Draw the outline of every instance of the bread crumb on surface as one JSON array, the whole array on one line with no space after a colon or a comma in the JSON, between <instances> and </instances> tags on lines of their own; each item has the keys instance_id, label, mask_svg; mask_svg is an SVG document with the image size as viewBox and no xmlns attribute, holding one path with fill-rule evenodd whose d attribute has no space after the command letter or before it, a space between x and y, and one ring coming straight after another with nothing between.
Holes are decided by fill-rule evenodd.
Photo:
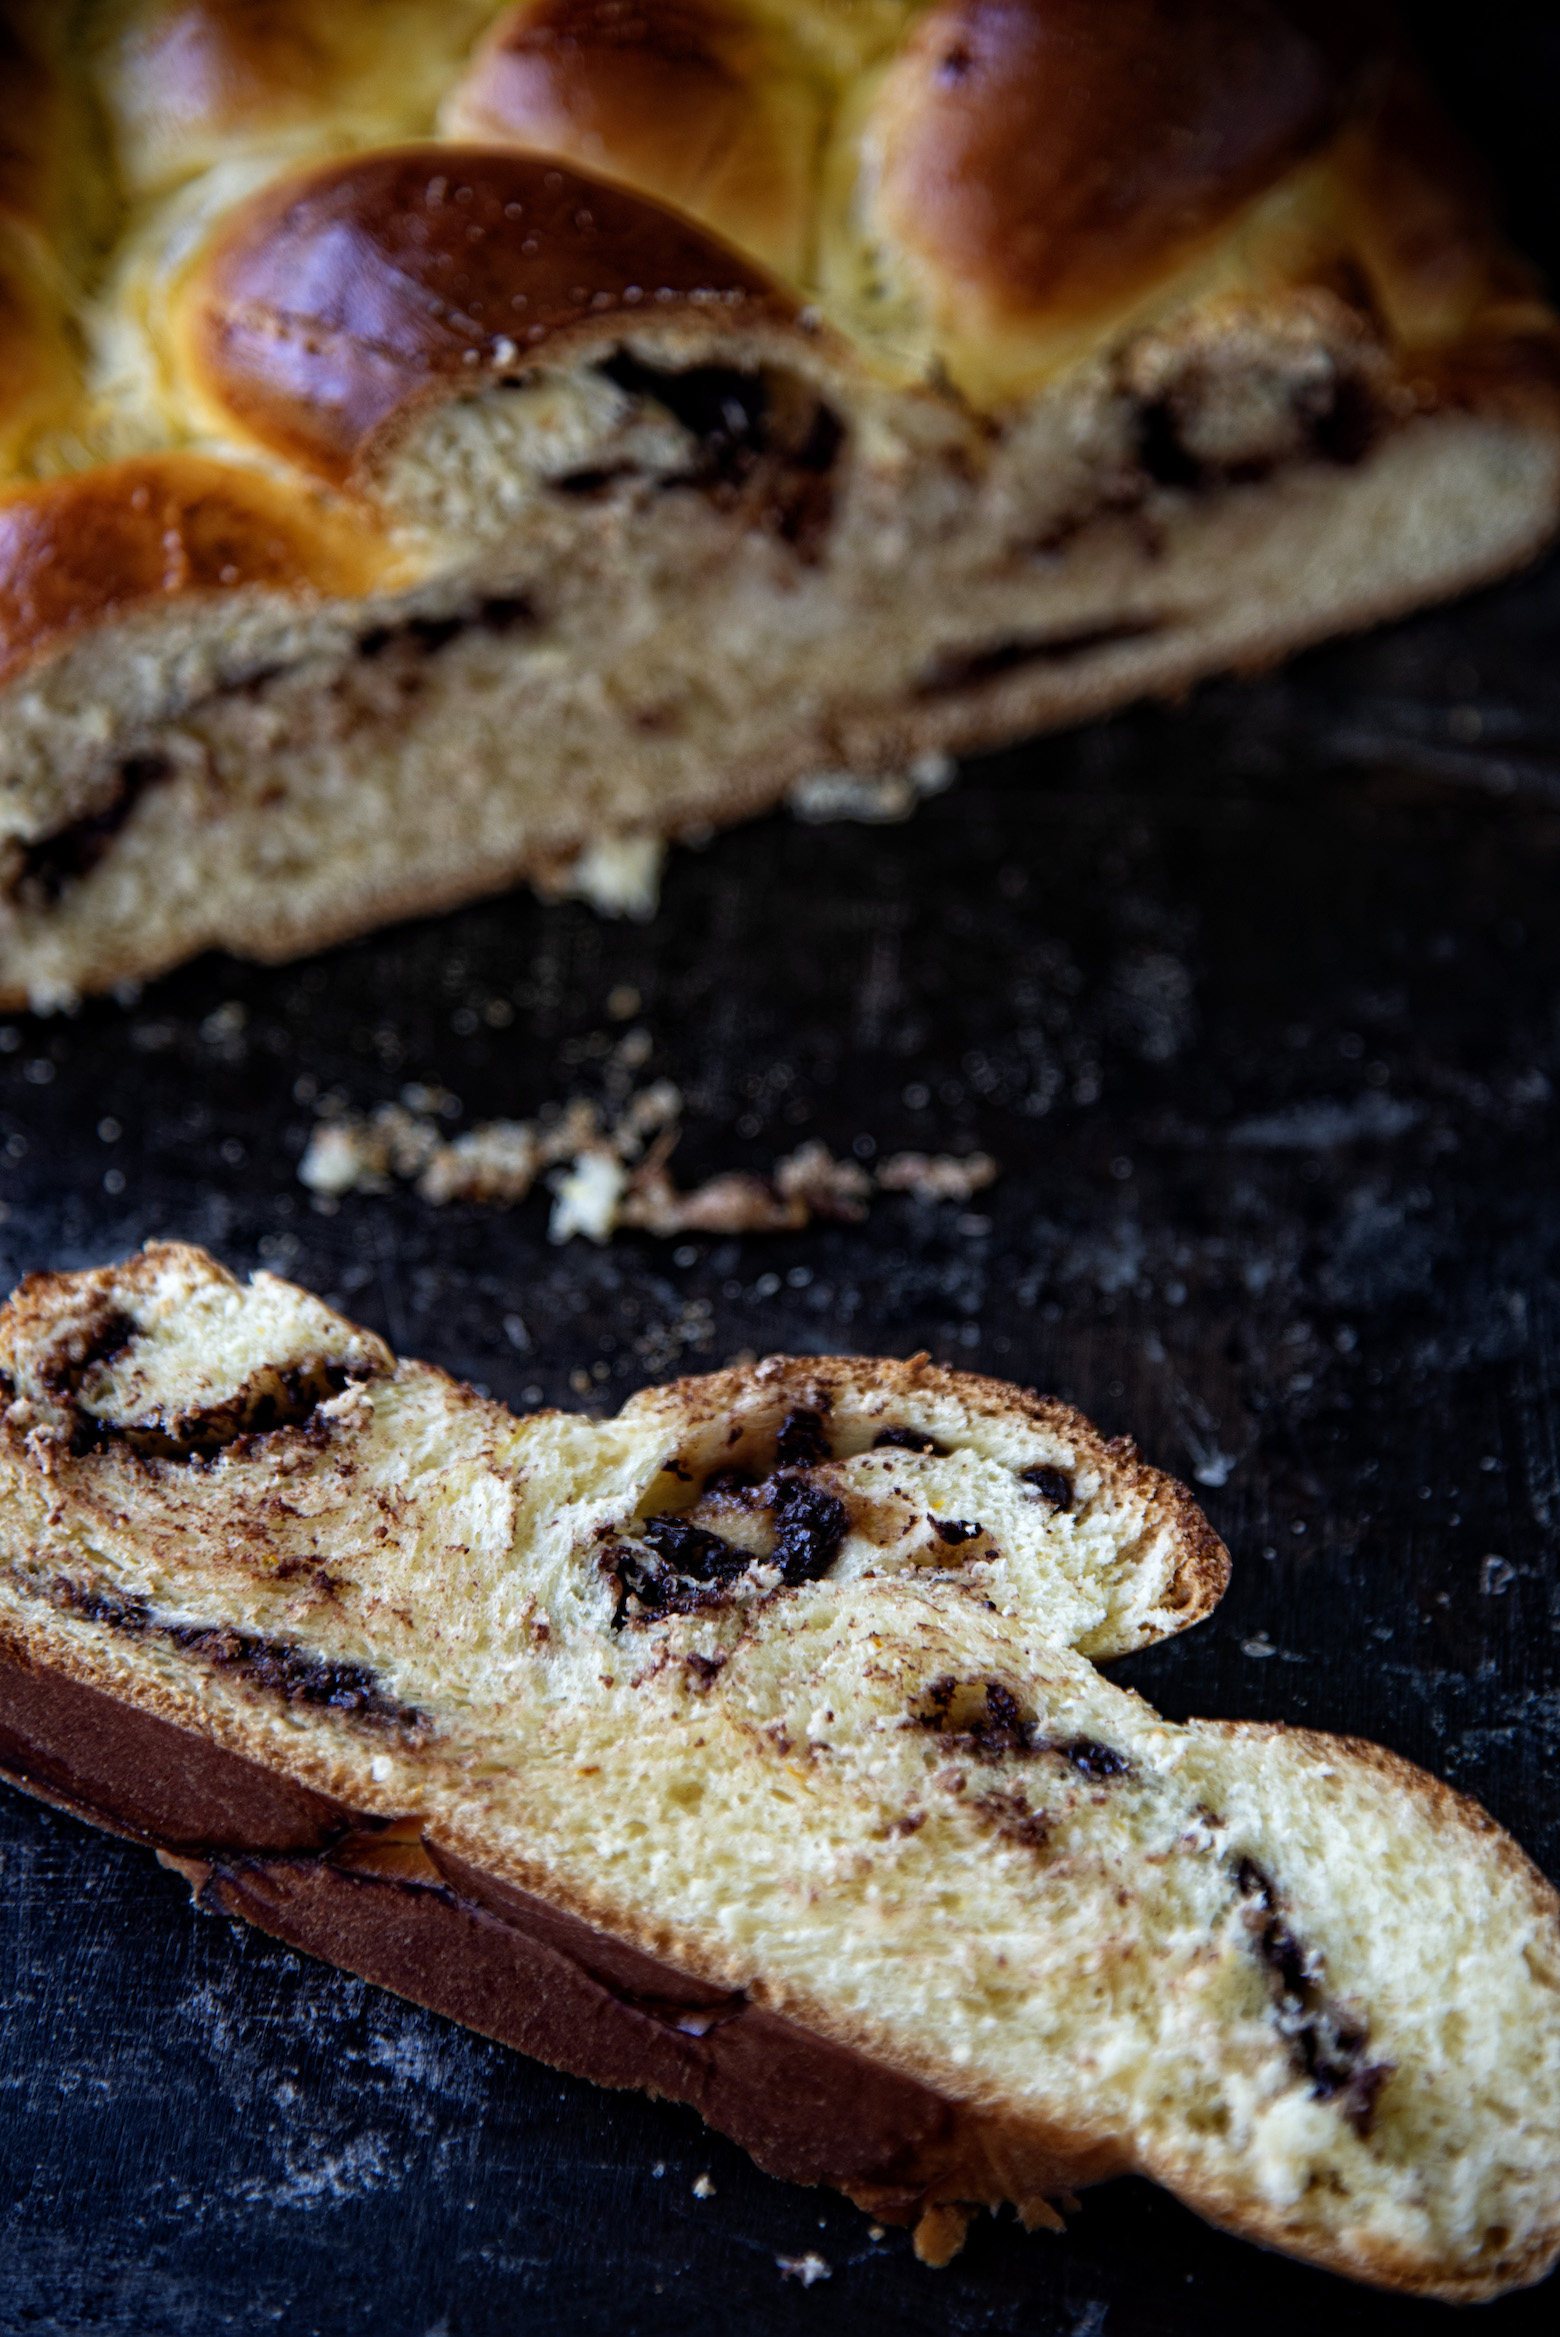
<instances>
[{"instance_id":1,"label":"bread crumb on surface","mask_svg":"<svg viewBox=\"0 0 1560 2337\"><path fill-rule=\"evenodd\" d=\"M959 1157L911 1152L889 1155L873 1171L811 1139L776 1161L768 1177L749 1170L722 1171L685 1190L671 1176L669 1162L682 1133L683 1098L672 1081L658 1080L630 1091L613 1114L580 1097L525 1120L494 1120L448 1138L439 1125L454 1100L441 1091L414 1085L367 1115L342 1112L339 1097L324 1098L297 1175L319 1202L334 1203L352 1193L384 1193L396 1180L414 1183L419 1197L436 1208L460 1201L498 1209L517 1206L547 1172L554 1196L548 1238L559 1245L579 1237L604 1245L622 1228L665 1239L799 1231L817 1221L852 1223L864 1220L874 1191L901 1193L918 1203L965 1202L995 1181L999 1165L985 1152ZM615 1052L634 1068L649 1058L647 1034L630 1031Z\"/></svg>"},{"instance_id":2,"label":"bread crumb on surface","mask_svg":"<svg viewBox=\"0 0 1560 2337\"><path fill-rule=\"evenodd\" d=\"M783 2278L798 2280L803 2287L811 2287L815 2282L832 2278L832 2268L827 2261L813 2251L796 2257L779 2256L776 2261Z\"/></svg>"}]
</instances>

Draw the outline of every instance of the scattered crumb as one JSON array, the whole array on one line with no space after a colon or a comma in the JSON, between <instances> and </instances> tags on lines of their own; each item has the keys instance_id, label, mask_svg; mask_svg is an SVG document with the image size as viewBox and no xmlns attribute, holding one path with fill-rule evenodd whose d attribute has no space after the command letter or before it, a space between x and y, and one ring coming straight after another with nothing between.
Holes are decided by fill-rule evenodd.
<instances>
[{"instance_id":1,"label":"scattered crumb","mask_svg":"<svg viewBox=\"0 0 1560 2337\"><path fill-rule=\"evenodd\" d=\"M702 2200L716 2196L716 2188L709 2174L704 2172L695 2181L692 2187L693 2195Z\"/></svg>"},{"instance_id":2,"label":"scattered crumb","mask_svg":"<svg viewBox=\"0 0 1560 2337\"><path fill-rule=\"evenodd\" d=\"M798 2280L805 2287L809 2287L818 2281L832 2278L832 2268L826 2260L814 2252L809 2252L797 2257L778 2256L776 2260L783 2278Z\"/></svg>"},{"instance_id":3,"label":"scattered crumb","mask_svg":"<svg viewBox=\"0 0 1560 2337\"><path fill-rule=\"evenodd\" d=\"M581 1153L558 1181L549 1227L550 1242L564 1244L578 1234L602 1245L609 1240L618 1221L620 1205L629 1177L621 1161L604 1148Z\"/></svg>"},{"instance_id":4,"label":"scattered crumb","mask_svg":"<svg viewBox=\"0 0 1560 2337\"><path fill-rule=\"evenodd\" d=\"M788 1200L799 1202L813 1215L848 1222L858 1222L866 1216L866 1202L872 1190L872 1179L857 1162L836 1160L822 1143L812 1140L776 1165L775 1182L780 1193Z\"/></svg>"},{"instance_id":5,"label":"scattered crumb","mask_svg":"<svg viewBox=\"0 0 1560 2337\"><path fill-rule=\"evenodd\" d=\"M655 915L667 847L662 839L653 836L627 835L596 840L548 884L537 888L554 898L582 898L601 915L646 921Z\"/></svg>"},{"instance_id":6,"label":"scattered crumb","mask_svg":"<svg viewBox=\"0 0 1560 2337\"><path fill-rule=\"evenodd\" d=\"M962 1158L909 1152L892 1155L878 1167L876 1182L884 1190L909 1193L914 1199L965 1202L992 1183L999 1172L997 1163L984 1153L974 1153Z\"/></svg>"},{"instance_id":7,"label":"scattered crumb","mask_svg":"<svg viewBox=\"0 0 1560 2337\"><path fill-rule=\"evenodd\" d=\"M916 758L905 771L872 774L827 768L802 776L792 786L786 799L794 816L807 824L827 824L842 820L881 825L908 819L922 799L943 792L952 782L957 772L952 757L934 752Z\"/></svg>"},{"instance_id":8,"label":"scattered crumb","mask_svg":"<svg viewBox=\"0 0 1560 2337\"><path fill-rule=\"evenodd\" d=\"M885 2236L885 2227L874 2223L869 2229L868 2235L869 2239L875 2242L883 2240Z\"/></svg>"},{"instance_id":9,"label":"scattered crumb","mask_svg":"<svg viewBox=\"0 0 1560 2337\"><path fill-rule=\"evenodd\" d=\"M331 1209L350 1192L381 1193L395 1180L414 1183L421 1199L437 1208L459 1201L506 1209L525 1200L546 1171L554 1195L549 1235L559 1245L579 1236L603 1245L622 1227L669 1239L799 1231L817 1220L852 1223L864 1219L874 1190L906 1193L918 1201L963 1202L994 1181L999 1167L988 1155L894 1154L872 1173L856 1160L838 1158L814 1139L777 1161L768 1177L744 1169L722 1172L685 1191L674 1182L669 1164L681 1134L682 1095L671 1081L631 1084L652 1051L648 1034L636 1028L619 1040L608 1063L606 1106L582 1098L546 1107L533 1119L488 1121L449 1139L439 1124L460 1106L442 1089L408 1085L398 1103L382 1105L366 1117L349 1113L336 1092L317 1098L315 1126L297 1173L319 1208Z\"/></svg>"},{"instance_id":10,"label":"scattered crumb","mask_svg":"<svg viewBox=\"0 0 1560 2337\"><path fill-rule=\"evenodd\" d=\"M736 1233L798 1230L808 1222L808 1209L800 1200L783 1200L766 1180L745 1172L729 1172L710 1179L686 1194L678 1191L660 1160L649 1163L631 1181L616 1222L668 1238L692 1232L727 1235Z\"/></svg>"},{"instance_id":11,"label":"scattered crumb","mask_svg":"<svg viewBox=\"0 0 1560 2337\"><path fill-rule=\"evenodd\" d=\"M437 1207L458 1198L506 1208L527 1197L542 1161L534 1130L525 1123L499 1121L467 1132L450 1143L434 1146L417 1185L421 1196Z\"/></svg>"}]
</instances>

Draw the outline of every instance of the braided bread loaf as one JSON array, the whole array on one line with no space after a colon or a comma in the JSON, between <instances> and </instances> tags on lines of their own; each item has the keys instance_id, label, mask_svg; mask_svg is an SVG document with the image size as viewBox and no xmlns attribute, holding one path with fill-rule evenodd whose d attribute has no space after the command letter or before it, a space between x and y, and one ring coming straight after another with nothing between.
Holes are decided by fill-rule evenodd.
<instances>
[{"instance_id":1,"label":"braided bread loaf","mask_svg":"<svg viewBox=\"0 0 1560 2337\"><path fill-rule=\"evenodd\" d=\"M243 1289L197 1250L158 1244L118 1268L28 1279L0 1319L0 1769L33 1792L162 1850L205 1901L576 2073L689 2101L778 2175L836 2185L944 2261L977 2206L1015 2200L1028 2223L1056 2222L1055 2195L1136 2167L1233 2231L1380 2284L1467 2301L1543 2276L1560 2246L1560 1929L1554 1892L1483 1812L1378 1747L1279 1727L1165 1722L1094 1665L1199 1620L1224 1588L1226 1557L1186 1493L1057 1403L916 1362L776 1359L637 1395L615 1420L510 1415L265 1275Z\"/></svg>"},{"instance_id":2,"label":"braided bread loaf","mask_svg":"<svg viewBox=\"0 0 1560 2337\"><path fill-rule=\"evenodd\" d=\"M664 839L758 810L820 770L932 783L948 753L1258 660L1502 571L1547 537L1560 499L1555 324L1493 237L1481 188L1376 7L1269 0L423 0L0 0L0 1000L43 1005L154 970L212 942L272 957L524 877L633 903Z\"/></svg>"}]
</instances>

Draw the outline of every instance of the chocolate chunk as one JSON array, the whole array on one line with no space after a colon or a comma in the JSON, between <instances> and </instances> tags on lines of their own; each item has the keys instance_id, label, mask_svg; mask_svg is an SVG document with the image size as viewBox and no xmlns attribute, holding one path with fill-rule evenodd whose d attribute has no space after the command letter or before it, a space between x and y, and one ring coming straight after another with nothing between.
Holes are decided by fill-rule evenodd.
<instances>
[{"instance_id":1,"label":"chocolate chunk","mask_svg":"<svg viewBox=\"0 0 1560 2337\"><path fill-rule=\"evenodd\" d=\"M730 1468L715 1472L706 1478L701 1489L702 1495L728 1499L749 1494L756 1488L760 1481L752 1472L738 1468Z\"/></svg>"},{"instance_id":2,"label":"chocolate chunk","mask_svg":"<svg viewBox=\"0 0 1560 2337\"><path fill-rule=\"evenodd\" d=\"M641 1528L638 1542L612 1541L602 1553L602 1562L615 1576L623 1593L612 1626L619 1629L627 1617L627 1600L631 1595L646 1614L657 1615L692 1612L726 1603L730 1583L752 1563L751 1554L680 1515L664 1514L652 1518Z\"/></svg>"},{"instance_id":3,"label":"chocolate chunk","mask_svg":"<svg viewBox=\"0 0 1560 2337\"><path fill-rule=\"evenodd\" d=\"M832 1455L820 1413L816 1410L797 1408L787 1414L779 1430L776 1447L776 1465L780 1467L810 1467L830 1459Z\"/></svg>"},{"instance_id":4,"label":"chocolate chunk","mask_svg":"<svg viewBox=\"0 0 1560 2337\"><path fill-rule=\"evenodd\" d=\"M874 1439L873 1449L897 1448L924 1454L943 1455L946 1450L929 1435L910 1427L894 1427L880 1431Z\"/></svg>"},{"instance_id":5,"label":"chocolate chunk","mask_svg":"<svg viewBox=\"0 0 1560 2337\"><path fill-rule=\"evenodd\" d=\"M1115 1749L1090 1738L1080 1737L1049 1749L1058 1750L1084 1776L1100 1781L1127 1774L1131 1765L1127 1757Z\"/></svg>"},{"instance_id":6,"label":"chocolate chunk","mask_svg":"<svg viewBox=\"0 0 1560 2337\"><path fill-rule=\"evenodd\" d=\"M679 1515L664 1514L650 1519L642 1530L642 1538L682 1576L704 1584L736 1577L751 1563L750 1554L716 1534L691 1523Z\"/></svg>"},{"instance_id":7,"label":"chocolate chunk","mask_svg":"<svg viewBox=\"0 0 1560 2337\"><path fill-rule=\"evenodd\" d=\"M989 1765L1009 1754L1030 1752L1034 1747L1035 1726L1024 1718L1017 1696L1001 1680L965 1681L945 1675L929 1684L916 1717L922 1726L938 1730L945 1748Z\"/></svg>"},{"instance_id":8,"label":"chocolate chunk","mask_svg":"<svg viewBox=\"0 0 1560 2337\"><path fill-rule=\"evenodd\" d=\"M1046 1464L1038 1464L1019 1472L1021 1481L1054 1510L1065 1512L1071 1510L1074 1498L1073 1480L1061 1470Z\"/></svg>"},{"instance_id":9,"label":"chocolate chunk","mask_svg":"<svg viewBox=\"0 0 1560 2337\"><path fill-rule=\"evenodd\" d=\"M850 1518L843 1502L832 1494L796 1479L785 1479L777 1485L772 1506L777 1526L773 1560L781 1569L784 1582L791 1587L821 1578L832 1564L847 1531ZM791 1415L817 1423L817 1415Z\"/></svg>"},{"instance_id":10,"label":"chocolate chunk","mask_svg":"<svg viewBox=\"0 0 1560 2337\"><path fill-rule=\"evenodd\" d=\"M955 1547L981 1536L984 1531L983 1526L976 1522L933 1518L931 1522L936 1533L944 1543Z\"/></svg>"}]
</instances>

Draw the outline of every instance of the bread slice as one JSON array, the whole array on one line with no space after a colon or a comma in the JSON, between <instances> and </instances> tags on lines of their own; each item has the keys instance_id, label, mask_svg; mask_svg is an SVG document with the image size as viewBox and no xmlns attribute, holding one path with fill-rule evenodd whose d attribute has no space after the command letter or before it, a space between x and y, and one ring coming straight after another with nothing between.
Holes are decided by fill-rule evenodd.
<instances>
[{"instance_id":1,"label":"bread slice","mask_svg":"<svg viewBox=\"0 0 1560 2337\"><path fill-rule=\"evenodd\" d=\"M0 1005L61 1003L216 945L271 958L524 879L644 911L664 843L796 798L905 807L963 751L1255 663L1500 574L1547 541L1560 511L1560 371L1554 320L1495 236L1487 195L1382 13L1261 0L930 0L272 0L262 12L216 0L7 0L0 18Z\"/></svg>"},{"instance_id":2,"label":"bread slice","mask_svg":"<svg viewBox=\"0 0 1560 2337\"><path fill-rule=\"evenodd\" d=\"M778 1359L645 1393L614 1419L509 1414L264 1274L245 1289L197 1250L158 1244L119 1268L27 1280L0 1319L8 1399L0 1458L0 1766L23 1786L160 1848L207 1901L572 2071L689 2100L777 2174L836 2184L943 2261L976 2207L1014 2200L1028 2223L1055 2222L1054 2196L1128 2168L1151 2174L1221 2226L1367 2281L1464 2301L1542 2277L1560 2247L1560 1930L1555 1893L1479 1809L1378 1747L1281 1727L1165 1722L1093 1664L1206 1615L1225 1582L1225 1555L1185 1493L1060 1405L916 1362Z\"/></svg>"}]
</instances>

